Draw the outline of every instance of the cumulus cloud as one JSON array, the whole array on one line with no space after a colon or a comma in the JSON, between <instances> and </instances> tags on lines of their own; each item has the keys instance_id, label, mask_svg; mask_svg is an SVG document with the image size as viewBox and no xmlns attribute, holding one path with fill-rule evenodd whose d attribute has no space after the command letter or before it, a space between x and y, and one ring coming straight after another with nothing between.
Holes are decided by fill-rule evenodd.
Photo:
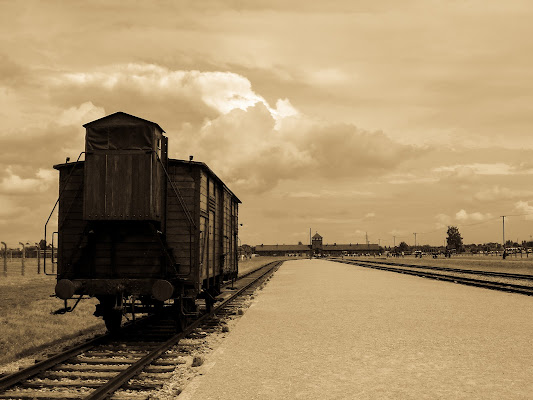
<instances>
[{"instance_id":1,"label":"cumulus cloud","mask_svg":"<svg viewBox=\"0 0 533 400\"><path fill-rule=\"evenodd\" d=\"M159 123L168 132L171 157L185 159L191 154L199 161L205 162L239 195L263 193L275 187L282 181L305 181L302 191L307 191L317 179L334 184L340 180L353 181L390 172L405 160L417 155L417 148L397 143L380 131L367 131L347 123L331 123L302 113L286 98L271 100L273 106L262 96L254 91L249 80L239 74L228 72L208 72L175 70L152 64L124 64L68 73L50 72L43 78L51 100L46 118L36 124L28 125L0 138L0 193L6 196L30 196L35 193L46 193L49 198L54 197L52 181L57 185L57 172L49 170L51 164L62 163L67 155L73 159L84 149L84 130L81 125L119 110ZM351 189L342 195L346 197L359 197L373 195L368 190L359 192ZM334 188L332 192L321 190L321 196L334 197L339 190Z\"/></svg>"},{"instance_id":2,"label":"cumulus cloud","mask_svg":"<svg viewBox=\"0 0 533 400\"><path fill-rule=\"evenodd\" d=\"M26 128L0 138L0 177L5 176L9 167L14 174L33 175L41 168L45 169L56 163L64 162L66 155L75 159L84 149L84 129L79 126L73 125L62 125L55 122L45 122L38 128L32 127Z\"/></svg>"},{"instance_id":3,"label":"cumulus cloud","mask_svg":"<svg viewBox=\"0 0 533 400\"><path fill-rule=\"evenodd\" d=\"M84 148L84 130L82 124L101 117L105 114L104 109L88 101L64 109L54 104L48 104L49 112L43 114L42 120L37 124L32 121L18 129L11 129L0 137L0 225L14 237L23 237L28 232L32 232L34 237L41 228L57 197L58 172L52 169L52 165L63 162L67 156L74 160Z\"/></svg>"},{"instance_id":4,"label":"cumulus cloud","mask_svg":"<svg viewBox=\"0 0 533 400\"><path fill-rule=\"evenodd\" d=\"M274 117L267 106L261 102L245 110L236 109L206 123L200 130L193 145L204 159L210 160L229 182L252 190L263 191L274 187L280 180L309 178L313 176L334 179L349 177L359 178L371 174L380 174L393 168L405 159L416 153L413 148L395 143L380 132L366 132L352 125L342 124L329 124L301 115L284 117L282 124L277 125Z\"/></svg>"},{"instance_id":5,"label":"cumulus cloud","mask_svg":"<svg viewBox=\"0 0 533 400\"><path fill-rule=\"evenodd\" d=\"M7 168L7 176L4 176L0 181L0 194L5 194L9 195L18 194L36 194L41 193L47 190L55 180L57 177L53 170L47 169L39 169L37 172L35 177L31 178L22 178L12 172L11 168Z\"/></svg>"},{"instance_id":6,"label":"cumulus cloud","mask_svg":"<svg viewBox=\"0 0 533 400\"><path fill-rule=\"evenodd\" d=\"M167 102L171 103L172 99L177 97L198 98L205 104L221 113L225 114L236 108L244 110L258 102L266 103L264 99L253 91L249 80L235 73L218 71L210 72L175 70L152 64L140 64L130 63L109 66L92 71L68 73L50 79L55 86L74 86L82 88L98 87L108 91L135 91L147 96L165 96Z\"/></svg>"},{"instance_id":7,"label":"cumulus cloud","mask_svg":"<svg viewBox=\"0 0 533 400\"><path fill-rule=\"evenodd\" d=\"M453 219L449 216L441 213L435 216L436 220L434 227L437 229L443 228L451 224L452 220Z\"/></svg>"},{"instance_id":8,"label":"cumulus cloud","mask_svg":"<svg viewBox=\"0 0 533 400\"><path fill-rule=\"evenodd\" d=\"M381 132L368 132L349 124L333 124L304 115L295 108L288 99L278 99L273 107L260 95L255 92L247 78L232 72L208 72L173 70L153 64L124 64L104 67L91 71L73 72L50 78L57 88L92 92L98 89L123 98L125 93L135 92L142 97L161 101L162 107L180 106L186 102L197 106L194 112L169 113L169 121L178 119L181 123L171 122L178 132L169 131L171 155L183 158L188 156L183 151L194 154L196 159L208 162L222 178L242 189L264 191L274 187L280 180L316 176L334 179L341 177L361 177L367 174L382 174L417 153L414 148L396 143ZM99 112L84 104L63 114L61 121L68 120L90 112ZM165 127L166 121L155 120ZM145 114L138 116L150 119ZM173 152L174 147L181 153Z\"/></svg>"},{"instance_id":9,"label":"cumulus cloud","mask_svg":"<svg viewBox=\"0 0 533 400\"><path fill-rule=\"evenodd\" d=\"M533 205L529 205L529 201L519 201L515 203L515 210L521 214L524 214L526 220L533 220Z\"/></svg>"},{"instance_id":10,"label":"cumulus cloud","mask_svg":"<svg viewBox=\"0 0 533 400\"><path fill-rule=\"evenodd\" d=\"M502 175L525 174L529 174L533 172L533 170L519 165L515 166L507 163L473 163L471 164L460 164L449 166L444 166L433 168L433 171L439 173L439 172L448 173L451 175L459 177L469 177L473 175Z\"/></svg>"},{"instance_id":11,"label":"cumulus cloud","mask_svg":"<svg viewBox=\"0 0 533 400\"><path fill-rule=\"evenodd\" d=\"M478 212L469 213L462 209L455 214L455 219L461 222L474 221L483 221L493 218L492 214L488 213L485 214Z\"/></svg>"},{"instance_id":12,"label":"cumulus cloud","mask_svg":"<svg viewBox=\"0 0 533 400\"><path fill-rule=\"evenodd\" d=\"M343 197L348 198L366 198L371 197L375 195L375 193L368 191L350 190L352 189L342 190L328 190L320 189L322 190L312 191L314 192L306 191L290 192L283 195L290 198L339 198Z\"/></svg>"},{"instance_id":13,"label":"cumulus cloud","mask_svg":"<svg viewBox=\"0 0 533 400\"><path fill-rule=\"evenodd\" d=\"M57 119L57 123L64 126L73 126L78 127L86 123L94 120L99 119L105 116L105 110L101 107L97 107L91 101L82 103L78 106L74 106L69 108L65 110L59 115Z\"/></svg>"},{"instance_id":14,"label":"cumulus cloud","mask_svg":"<svg viewBox=\"0 0 533 400\"><path fill-rule=\"evenodd\" d=\"M435 229L440 229L458 223L481 222L486 221L493 218L493 215L489 213L474 212L470 213L463 209L460 209L453 217L446 214L440 213L435 216L436 221L434 224Z\"/></svg>"},{"instance_id":15,"label":"cumulus cloud","mask_svg":"<svg viewBox=\"0 0 533 400\"><path fill-rule=\"evenodd\" d=\"M413 184L420 184L435 183L439 181L439 179L435 177L422 176L411 173L394 173L389 175L388 183L396 185Z\"/></svg>"},{"instance_id":16,"label":"cumulus cloud","mask_svg":"<svg viewBox=\"0 0 533 400\"><path fill-rule=\"evenodd\" d=\"M519 189L519 190L507 188L508 187L502 187L495 185L490 188L483 190L479 191L474 194L474 199L481 201L490 201L503 200L514 199L527 196L533 196L533 191Z\"/></svg>"}]
</instances>

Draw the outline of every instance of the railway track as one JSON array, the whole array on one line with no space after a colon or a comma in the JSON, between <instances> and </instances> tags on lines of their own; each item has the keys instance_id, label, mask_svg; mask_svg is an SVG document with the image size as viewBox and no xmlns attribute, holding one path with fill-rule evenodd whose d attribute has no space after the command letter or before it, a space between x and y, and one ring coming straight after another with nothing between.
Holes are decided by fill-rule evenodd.
<instances>
[{"instance_id":1,"label":"railway track","mask_svg":"<svg viewBox=\"0 0 533 400\"><path fill-rule=\"evenodd\" d=\"M513 274L500 272L441 267L374 261L331 259L333 261L370 268L406 274L445 281L449 281L455 283L520 294L529 295L533 295L533 276L524 274ZM486 277L482 280L478 277Z\"/></svg>"},{"instance_id":2,"label":"railway track","mask_svg":"<svg viewBox=\"0 0 533 400\"><path fill-rule=\"evenodd\" d=\"M0 378L0 399L92 399L148 399L153 390L161 389L178 365L185 363L185 357L189 355L197 340L202 340L208 333L220 328L224 316L236 313L245 299L281 265L283 261L275 261L243 276L221 294L216 305L210 313L205 313L176 335L176 322L169 317L148 318L125 328L117 335L103 335L53 356L19 372Z\"/></svg>"}]
</instances>

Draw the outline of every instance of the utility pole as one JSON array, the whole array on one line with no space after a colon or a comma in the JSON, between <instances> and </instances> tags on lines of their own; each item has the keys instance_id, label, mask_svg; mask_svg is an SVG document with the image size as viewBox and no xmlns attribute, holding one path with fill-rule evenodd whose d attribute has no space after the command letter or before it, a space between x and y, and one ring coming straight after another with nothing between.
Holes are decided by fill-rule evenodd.
<instances>
[{"instance_id":1,"label":"utility pole","mask_svg":"<svg viewBox=\"0 0 533 400\"><path fill-rule=\"evenodd\" d=\"M396 247L395 244L395 240L396 236L393 236L394 242L394 249Z\"/></svg>"},{"instance_id":2,"label":"utility pole","mask_svg":"<svg viewBox=\"0 0 533 400\"><path fill-rule=\"evenodd\" d=\"M21 246L22 244L22 249L21 266L21 275L24 276L25 274L25 247L24 243L20 242L19 243Z\"/></svg>"},{"instance_id":3,"label":"utility pole","mask_svg":"<svg viewBox=\"0 0 533 400\"><path fill-rule=\"evenodd\" d=\"M502 218L502 234L503 246L505 252L505 217L507 216L501 216Z\"/></svg>"},{"instance_id":4,"label":"utility pole","mask_svg":"<svg viewBox=\"0 0 533 400\"><path fill-rule=\"evenodd\" d=\"M312 246L312 242L311 233L312 232L311 227L309 231L310 245L310 252L309 250L310 261L312 258L313 250Z\"/></svg>"},{"instance_id":5,"label":"utility pole","mask_svg":"<svg viewBox=\"0 0 533 400\"><path fill-rule=\"evenodd\" d=\"M416 237L417 233L412 233L414 234L415 242L414 246L416 250L417 242Z\"/></svg>"},{"instance_id":6,"label":"utility pole","mask_svg":"<svg viewBox=\"0 0 533 400\"><path fill-rule=\"evenodd\" d=\"M4 242L0 242L4 247L4 268L3 273L4 277L7 277L7 244Z\"/></svg>"},{"instance_id":7,"label":"utility pole","mask_svg":"<svg viewBox=\"0 0 533 400\"><path fill-rule=\"evenodd\" d=\"M40 260L40 245L39 243L35 243L36 247L37 255L37 272L39 275L41 271Z\"/></svg>"}]
</instances>

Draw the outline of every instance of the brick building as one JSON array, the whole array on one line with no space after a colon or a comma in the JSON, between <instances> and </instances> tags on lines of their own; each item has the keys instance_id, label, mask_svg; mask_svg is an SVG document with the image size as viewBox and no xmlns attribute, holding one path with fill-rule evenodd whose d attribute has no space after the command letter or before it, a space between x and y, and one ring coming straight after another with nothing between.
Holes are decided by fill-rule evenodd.
<instances>
[{"instance_id":1,"label":"brick building","mask_svg":"<svg viewBox=\"0 0 533 400\"><path fill-rule=\"evenodd\" d=\"M323 244L323 237L316 232L311 241L311 245L305 245L301 244L293 245L278 244L274 245L265 245L263 244L255 246L255 253L264 256L287 256L291 255L305 257L309 257L312 253L313 255L328 256L355 255L363 255L368 254L373 255L378 254L380 249L378 244L336 244Z\"/></svg>"}]
</instances>

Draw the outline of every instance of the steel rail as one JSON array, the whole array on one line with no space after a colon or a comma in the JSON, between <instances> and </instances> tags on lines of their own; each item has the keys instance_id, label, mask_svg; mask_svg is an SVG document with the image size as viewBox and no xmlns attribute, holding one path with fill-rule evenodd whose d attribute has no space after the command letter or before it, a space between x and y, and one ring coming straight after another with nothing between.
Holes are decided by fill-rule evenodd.
<instances>
[{"instance_id":1,"label":"steel rail","mask_svg":"<svg viewBox=\"0 0 533 400\"><path fill-rule=\"evenodd\" d=\"M24 369L0 378L0 393L4 392L12 387L45 371L97 346L105 343L117 337L108 333L96 337L73 347ZM281 262L275 261L248 272L238 278L237 282L244 278L248 278L251 274L256 273L263 269L271 267L256 280L258 280L279 265L273 265ZM232 296L215 308L211 314L206 314L200 318L206 318L218 312L221 307L255 283L256 279L241 289L232 294ZM141 319L138 319L135 324L131 323L125 326L122 330L124 332L143 326L150 322L156 316L152 315ZM201 322L196 323L196 321L190 325L190 330L194 330Z\"/></svg>"},{"instance_id":2,"label":"steel rail","mask_svg":"<svg viewBox=\"0 0 533 400\"><path fill-rule=\"evenodd\" d=\"M529 295L533 295L533 286L519 285L514 284L463 277L455 275L449 275L405 269L390 267L383 265L377 265L363 261L333 260L337 262L381 270L429 278L438 280L442 280L473 286L519 294Z\"/></svg>"},{"instance_id":3,"label":"steel rail","mask_svg":"<svg viewBox=\"0 0 533 400\"><path fill-rule=\"evenodd\" d=\"M140 373L144 368L150 364L171 347L175 345L182 339L189 334L208 318L220 311L229 303L254 284L266 275L274 271L275 268L281 265L282 261L278 261L267 264L265 267L266 271L237 291L210 312L205 314L190 325L182 332L176 335L142 358L126 370L122 372L94 391L84 399L89 400L101 400L109 397L129 380Z\"/></svg>"},{"instance_id":4,"label":"steel rail","mask_svg":"<svg viewBox=\"0 0 533 400\"><path fill-rule=\"evenodd\" d=\"M529 280L533 280L533 275L527 274L519 274L491 271L469 270L471 269L453 268L443 267L422 265L416 264L409 264L390 262L382 262L370 260L358 260L362 262L380 265L387 265L412 268L438 270L443 271L465 273L488 276L500 277L507 278Z\"/></svg>"},{"instance_id":5,"label":"steel rail","mask_svg":"<svg viewBox=\"0 0 533 400\"><path fill-rule=\"evenodd\" d=\"M90 340L84 343L80 344L61 353L39 362L30 367L9 375L0 379L0 391L4 391L26 379L28 379L57 365L102 343L109 339L109 333Z\"/></svg>"},{"instance_id":6,"label":"steel rail","mask_svg":"<svg viewBox=\"0 0 533 400\"><path fill-rule=\"evenodd\" d=\"M44 360L41 361L29 367L4 377L0 378L0 393L21 382L64 362L72 358L97 346L105 343L111 339L115 338L115 336L109 333L105 333L86 341ZM150 322L155 316L151 315L137 320L135 324L131 322L126 325L122 328L122 332L124 333L143 326Z\"/></svg>"}]
</instances>

